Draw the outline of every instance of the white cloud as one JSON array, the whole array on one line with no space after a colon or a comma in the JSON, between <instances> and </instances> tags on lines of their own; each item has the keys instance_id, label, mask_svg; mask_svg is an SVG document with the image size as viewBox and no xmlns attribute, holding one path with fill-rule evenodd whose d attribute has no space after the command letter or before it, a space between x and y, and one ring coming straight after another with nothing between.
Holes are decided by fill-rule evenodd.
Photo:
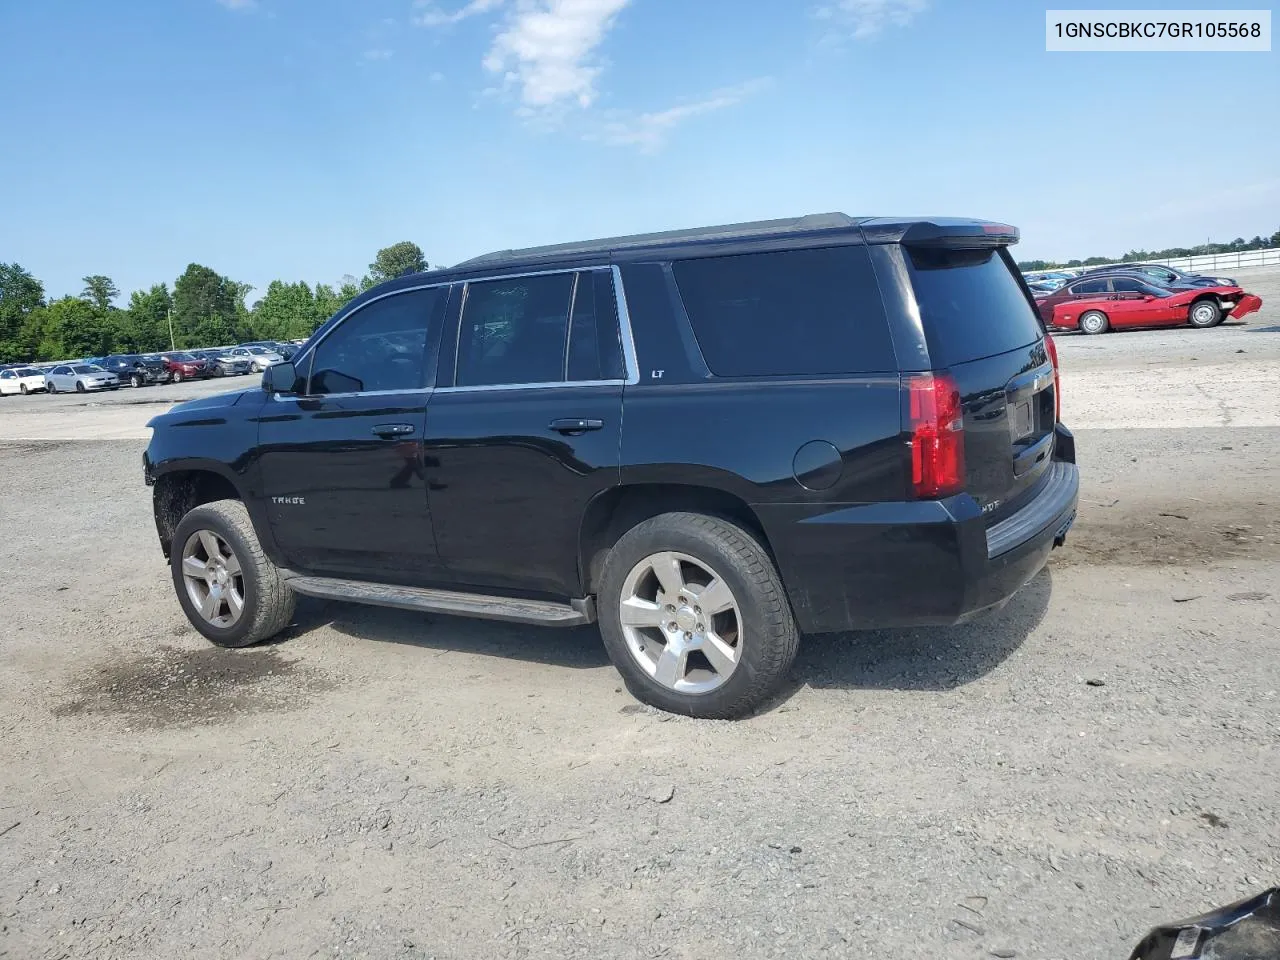
<instances>
[{"instance_id":1,"label":"white cloud","mask_svg":"<svg viewBox=\"0 0 1280 960\"><path fill-rule=\"evenodd\" d=\"M417 0L415 6L423 8L423 12L413 17L413 22L421 26L436 27L452 25L474 16L490 12L502 6L505 0L470 0L463 7L451 12L446 11L431 0Z\"/></svg>"},{"instance_id":2,"label":"white cloud","mask_svg":"<svg viewBox=\"0 0 1280 960\"><path fill-rule=\"evenodd\" d=\"M833 3L819 8L814 13L818 18L833 23L842 34L846 32L855 39L863 39L876 35L886 27L905 27L928 7L928 0L837 0Z\"/></svg>"},{"instance_id":3,"label":"white cloud","mask_svg":"<svg viewBox=\"0 0 1280 960\"><path fill-rule=\"evenodd\" d=\"M586 139L599 140L612 145L638 147L642 152L651 153L657 151L676 127L695 117L724 109L738 104L772 84L771 78L759 78L734 86L716 91L702 99L677 105L658 111L641 113L631 117L611 119L604 124L599 134L589 134Z\"/></svg>"},{"instance_id":4,"label":"white cloud","mask_svg":"<svg viewBox=\"0 0 1280 960\"><path fill-rule=\"evenodd\" d=\"M503 77L505 86L518 88L521 102L530 108L545 109L575 103L580 107L590 106L597 96L596 82L602 68L595 54L618 14L631 0L517 0L516 7L499 32L483 61L484 68Z\"/></svg>"},{"instance_id":5,"label":"white cloud","mask_svg":"<svg viewBox=\"0 0 1280 960\"><path fill-rule=\"evenodd\" d=\"M228 9L235 11L249 10L256 6L256 0L217 0L221 5Z\"/></svg>"},{"instance_id":6,"label":"white cloud","mask_svg":"<svg viewBox=\"0 0 1280 960\"><path fill-rule=\"evenodd\" d=\"M385 48L373 48L365 51L363 55L364 59L371 61L383 61L391 59L393 55L393 51Z\"/></svg>"}]
</instances>

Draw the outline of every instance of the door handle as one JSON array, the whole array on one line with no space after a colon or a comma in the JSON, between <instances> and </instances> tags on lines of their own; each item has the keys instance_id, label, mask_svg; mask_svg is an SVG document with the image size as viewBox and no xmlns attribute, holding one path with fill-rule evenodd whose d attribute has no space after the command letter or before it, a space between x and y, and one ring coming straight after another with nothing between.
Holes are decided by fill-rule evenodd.
<instances>
[{"instance_id":1,"label":"door handle","mask_svg":"<svg viewBox=\"0 0 1280 960\"><path fill-rule=\"evenodd\" d=\"M548 429L564 434L573 434L602 429L604 425L603 420L597 419L573 418L562 418L551 421Z\"/></svg>"},{"instance_id":2,"label":"door handle","mask_svg":"<svg viewBox=\"0 0 1280 960\"><path fill-rule=\"evenodd\" d=\"M385 424L377 424L372 429L373 434L383 438L392 438L410 435L414 432L414 428L412 424L398 423L387 423Z\"/></svg>"}]
</instances>

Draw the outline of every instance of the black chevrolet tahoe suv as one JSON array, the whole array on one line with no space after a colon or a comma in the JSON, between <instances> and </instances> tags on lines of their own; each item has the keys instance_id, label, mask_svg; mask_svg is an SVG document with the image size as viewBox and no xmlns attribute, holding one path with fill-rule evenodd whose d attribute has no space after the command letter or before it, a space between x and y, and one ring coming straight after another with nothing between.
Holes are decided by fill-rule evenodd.
<instances>
[{"instance_id":1,"label":"black chevrolet tahoe suv","mask_svg":"<svg viewBox=\"0 0 1280 960\"><path fill-rule=\"evenodd\" d=\"M238 648L268 638L289 624L298 595L546 625L598 624L609 655L635 697L661 708L698 717L733 718L752 712L777 691L802 634L902 625L953 624L1004 603L1040 570L1075 518L1078 485L1073 436L1060 422L1057 355L1007 249L1019 236L1012 226L972 220L867 218L828 214L493 253L444 270L398 278L367 291L320 328L292 359L265 372L262 387L183 403L155 419L144 463L160 539L181 605L196 629L216 644Z\"/></svg>"}]
</instances>

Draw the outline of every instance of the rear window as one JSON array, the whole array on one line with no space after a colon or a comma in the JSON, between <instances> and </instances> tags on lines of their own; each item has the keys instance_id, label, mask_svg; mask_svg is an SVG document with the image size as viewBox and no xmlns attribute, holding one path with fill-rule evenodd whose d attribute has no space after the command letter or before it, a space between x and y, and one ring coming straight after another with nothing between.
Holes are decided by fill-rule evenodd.
<instances>
[{"instance_id":1,"label":"rear window","mask_svg":"<svg viewBox=\"0 0 1280 960\"><path fill-rule=\"evenodd\" d=\"M950 250L927 248L907 248L907 259L933 366L943 367L1000 354L1036 342L1042 333L1038 317L1024 294L1010 265L998 250Z\"/></svg>"},{"instance_id":2,"label":"rear window","mask_svg":"<svg viewBox=\"0 0 1280 960\"><path fill-rule=\"evenodd\" d=\"M676 261L672 267L680 294L707 365L713 374L724 377L844 374L896 371L897 366L880 296L866 248L861 245Z\"/></svg>"}]
</instances>

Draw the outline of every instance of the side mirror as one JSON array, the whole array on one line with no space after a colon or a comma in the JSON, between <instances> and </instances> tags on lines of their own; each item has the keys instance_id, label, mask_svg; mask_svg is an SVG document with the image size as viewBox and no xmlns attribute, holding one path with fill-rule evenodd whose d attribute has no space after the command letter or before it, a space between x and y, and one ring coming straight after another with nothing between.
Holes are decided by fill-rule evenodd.
<instances>
[{"instance_id":1,"label":"side mirror","mask_svg":"<svg viewBox=\"0 0 1280 960\"><path fill-rule=\"evenodd\" d=\"M293 364L288 362L281 362L267 367L263 374L262 385L264 390L273 394L295 392L295 388L297 377Z\"/></svg>"},{"instance_id":2,"label":"side mirror","mask_svg":"<svg viewBox=\"0 0 1280 960\"><path fill-rule=\"evenodd\" d=\"M1155 295L1147 294L1142 297L1145 302L1150 302L1156 299L1154 296Z\"/></svg>"}]
</instances>

